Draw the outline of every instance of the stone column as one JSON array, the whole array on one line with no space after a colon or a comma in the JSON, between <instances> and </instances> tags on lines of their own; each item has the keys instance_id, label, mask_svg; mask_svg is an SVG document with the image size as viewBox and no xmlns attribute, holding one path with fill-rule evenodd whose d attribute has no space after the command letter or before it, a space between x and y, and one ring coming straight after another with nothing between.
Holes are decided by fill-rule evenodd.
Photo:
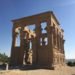
<instances>
[{"instance_id":1,"label":"stone column","mask_svg":"<svg viewBox=\"0 0 75 75\"><path fill-rule=\"evenodd\" d=\"M58 49L59 51L60 49L60 36L58 31L57 37Z\"/></svg>"},{"instance_id":2,"label":"stone column","mask_svg":"<svg viewBox=\"0 0 75 75\"><path fill-rule=\"evenodd\" d=\"M41 32L41 23L39 22L37 23L36 24L35 32L37 36L36 39L37 37L37 43L39 47L40 42Z\"/></svg>"},{"instance_id":3,"label":"stone column","mask_svg":"<svg viewBox=\"0 0 75 75\"><path fill-rule=\"evenodd\" d=\"M39 49L40 41L41 30L41 26L39 21L38 23L37 21L35 30L36 38L33 39L32 47L33 49L33 59L32 57L33 61L33 64L35 64L39 62L38 57L39 50L38 52Z\"/></svg>"},{"instance_id":4,"label":"stone column","mask_svg":"<svg viewBox=\"0 0 75 75\"><path fill-rule=\"evenodd\" d=\"M24 31L23 33L24 27L21 28L20 39L20 53L19 60L19 64L22 65L23 63L24 50Z\"/></svg>"},{"instance_id":5,"label":"stone column","mask_svg":"<svg viewBox=\"0 0 75 75\"><path fill-rule=\"evenodd\" d=\"M60 50L60 44L61 46L60 41L60 31L59 34L59 52Z\"/></svg>"},{"instance_id":6,"label":"stone column","mask_svg":"<svg viewBox=\"0 0 75 75\"><path fill-rule=\"evenodd\" d=\"M53 28L53 44L55 48L56 46L57 43L56 42L56 29L54 25Z\"/></svg>"},{"instance_id":7,"label":"stone column","mask_svg":"<svg viewBox=\"0 0 75 75\"><path fill-rule=\"evenodd\" d=\"M34 38L32 38L31 42L32 40L32 63L33 65L37 63L37 44L36 46L37 42L36 37Z\"/></svg>"},{"instance_id":8,"label":"stone column","mask_svg":"<svg viewBox=\"0 0 75 75\"><path fill-rule=\"evenodd\" d=\"M44 36L43 38L42 36L42 46L45 46Z\"/></svg>"},{"instance_id":9,"label":"stone column","mask_svg":"<svg viewBox=\"0 0 75 75\"><path fill-rule=\"evenodd\" d=\"M62 42L62 38L63 38L61 34L61 54L62 52L62 44L63 46Z\"/></svg>"},{"instance_id":10,"label":"stone column","mask_svg":"<svg viewBox=\"0 0 75 75\"><path fill-rule=\"evenodd\" d=\"M58 37L58 28L57 31L57 47L59 50L58 46L59 48Z\"/></svg>"},{"instance_id":11,"label":"stone column","mask_svg":"<svg viewBox=\"0 0 75 75\"><path fill-rule=\"evenodd\" d=\"M59 32L59 51L61 54L61 32Z\"/></svg>"},{"instance_id":12,"label":"stone column","mask_svg":"<svg viewBox=\"0 0 75 75\"><path fill-rule=\"evenodd\" d=\"M63 40L62 44L62 48L63 52L62 52L64 55L64 46L65 40L63 38L62 42Z\"/></svg>"},{"instance_id":13,"label":"stone column","mask_svg":"<svg viewBox=\"0 0 75 75\"><path fill-rule=\"evenodd\" d=\"M47 27L46 27L48 39L48 63L50 64L48 64L51 68L53 65L53 56L54 58L53 53L53 45L54 47L53 40L53 26L52 28L51 23L49 19L47 22Z\"/></svg>"},{"instance_id":14,"label":"stone column","mask_svg":"<svg viewBox=\"0 0 75 75\"><path fill-rule=\"evenodd\" d=\"M57 28L55 28L55 33L56 39L55 37L56 41L56 49L57 47Z\"/></svg>"},{"instance_id":15,"label":"stone column","mask_svg":"<svg viewBox=\"0 0 75 75\"><path fill-rule=\"evenodd\" d=\"M14 64L16 58L15 57L15 53L16 55L15 50L15 45L17 33L16 35L15 31L15 27L13 25L12 36L12 42L11 53L11 57L10 64Z\"/></svg>"}]
</instances>

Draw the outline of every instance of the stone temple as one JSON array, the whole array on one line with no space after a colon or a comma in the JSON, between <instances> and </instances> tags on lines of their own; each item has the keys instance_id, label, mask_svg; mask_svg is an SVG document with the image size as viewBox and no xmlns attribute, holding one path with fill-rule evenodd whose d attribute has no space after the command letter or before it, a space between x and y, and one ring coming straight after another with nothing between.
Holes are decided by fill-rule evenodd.
<instances>
[{"instance_id":1,"label":"stone temple","mask_svg":"<svg viewBox=\"0 0 75 75\"><path fill-rule=\"evenodd\" d=\"M12 20L13 24L12 33L12 41L11 54L11 58L10 63L13 65L29 65L27 64L32 65L37 65L41 67L46 67L51 68L51 67L55 68L56 66L61 65L61 66L65 64L65 60L64 47L64 37L63 33L64 35L64 30L61 28L59 23L57 19L52 11L47 11L49 12L46 12L30 16L21 18L19 19Z\"/></svg>"}]
</instances>

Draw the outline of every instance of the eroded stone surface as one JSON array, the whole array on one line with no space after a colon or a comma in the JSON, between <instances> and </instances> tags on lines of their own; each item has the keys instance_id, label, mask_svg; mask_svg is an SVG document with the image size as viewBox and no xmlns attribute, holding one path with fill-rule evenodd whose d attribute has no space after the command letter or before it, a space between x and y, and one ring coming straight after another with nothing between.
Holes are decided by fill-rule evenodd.
<instances>
[{"instance_id":1,"label":"eroded stone surface","mask_svg":"<svg viewBox=\"0 0 75 75\"><path fill-rule=\"evenodd\" d=\"M50 67L56 68L59 64L60 67L60 65L64 65L65 61L64 48L64 37L63 32L64 32L62 28L61 30L61 28L58 21L53 13L54 12L47 12L43 13L27 17L26 17L19 19L13 20L13 24L12 37L12 41L11 56L11 64L20 65L22 65L25 60L25 64L29 64L29 63L33 65L38 65ZM20 45L18 47L16 44L16 39L19 34L19 40L20 42L19 41ZM31 31L28 27L27 29L27 26L33 26L34 24L35 28L32 30ZM26 58L28 59L25 59Z\"/></svg>"}]
</instances>

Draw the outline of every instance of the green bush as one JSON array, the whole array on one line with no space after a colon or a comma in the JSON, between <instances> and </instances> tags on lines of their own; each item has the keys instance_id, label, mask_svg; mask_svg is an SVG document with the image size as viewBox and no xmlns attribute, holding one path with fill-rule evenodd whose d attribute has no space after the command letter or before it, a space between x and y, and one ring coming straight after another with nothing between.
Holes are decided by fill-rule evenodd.
<instances>
[{"instance_id":1,"label":"green bush","mask_svg":"<svg viewBox=\"0 0 75 75\"><path fill-rule=\"evenodd\" d=\"M69 66L73 66L73 62L70 61L66 64Z\"/></svg>"},{"instance_id":2,"label":"green bush","mask_svg":"<svg viewBox=\"0 0 75 75\"><path fill-rule=\"evenodd\" d=\"M5 54L0 53L0 62L4 63L8 63L9 61L9 57L4 53Z\"/></svg>"},{"instance_id":3,"label":"green bush","mask_svg":"<svg viewBox=\"0 0 75 75\"><path fill-rule=\"evenodd\" d=\"M73 66L75 66L75 62L73 62Z\"/></svg>"}]
</instances>

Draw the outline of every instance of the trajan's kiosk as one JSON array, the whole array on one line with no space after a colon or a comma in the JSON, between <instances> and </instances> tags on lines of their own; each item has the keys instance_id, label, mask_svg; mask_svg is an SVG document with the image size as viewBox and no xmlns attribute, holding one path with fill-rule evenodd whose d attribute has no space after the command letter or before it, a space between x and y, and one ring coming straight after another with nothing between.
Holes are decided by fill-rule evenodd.
<instances>
[{"instance_id":1,"label":"trajan's kiosk","mask_svg":"<svg viewBox=\"0 0 75 75\"><path fill-rule=\"evenodd\" d=\"M61 65L61 66L64 65L65 61L64 46L64 37L63 35L64 31L60 26L60 25L53 12L52 11L48 11L48 12L41 13L39 14L26 17L25 17L18 19L12 20L13 24L12 35L12 40L11 55L11 59L10 63L13 65L24 65L22 64L29 65L27 64L32 65L37 65L41 67L46 67L51 68L51 67L55 68L56 66ZM18 42L19 44L16 43Z\"/></svg>"}]
</instances>

